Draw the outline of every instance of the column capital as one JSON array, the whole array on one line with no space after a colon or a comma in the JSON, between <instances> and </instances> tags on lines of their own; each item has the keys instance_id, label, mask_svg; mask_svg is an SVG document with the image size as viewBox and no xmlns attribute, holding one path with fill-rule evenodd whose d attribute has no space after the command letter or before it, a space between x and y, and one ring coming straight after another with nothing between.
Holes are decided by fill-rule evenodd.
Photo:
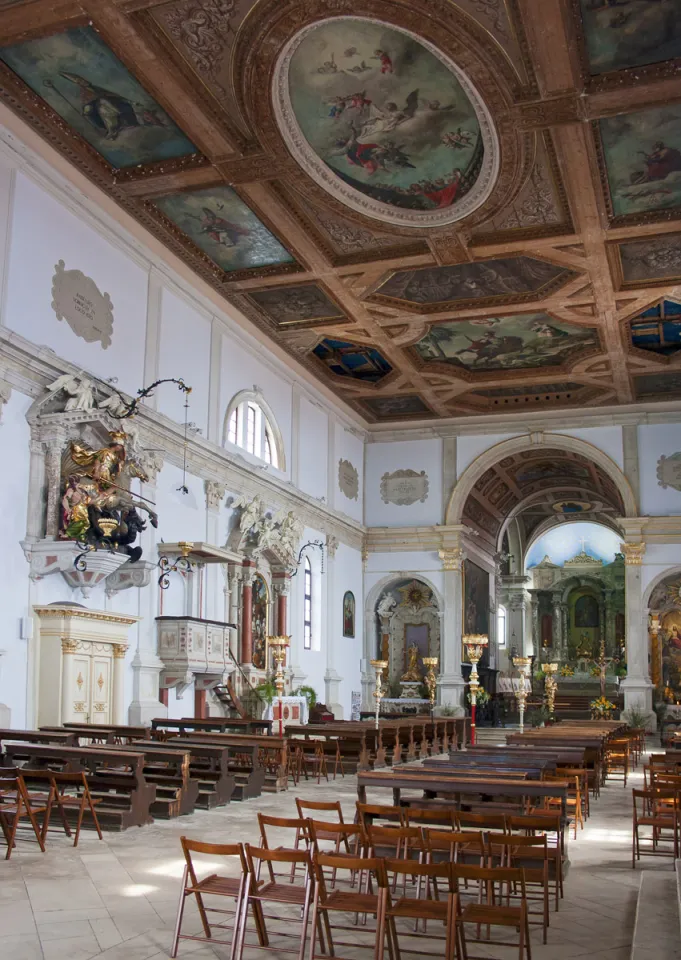
<instances>
[{"instance_id":1,"label":"column capital","mask_svg":"<svg viewBox=\"0 0 681 960\"><path fill-rule=\"evenodd\" d=\"M290 596L291 582L289 578L284 579L273 579L272 586L274 593L280 596Z\"/></svg>"},{"instance_id":2,"label":"column capital","mask_svg":"<svg viewBox=\"0 0 681 960\"><path fill-rule=\"evenodd\" d=\"M209 511L218 511L226 493L226 485L216 480L204 480L204 488L206 499L206 506Z\"/></svg>"},{"instance_id":3,"label":"column capital","mask_svg":"<svg viewBox=\"0 0 681 960\"><path fill-rule=\"evenodd\" d=\"M643 541L634 543L624 542L620 543L621 551L624 555L625 565L630 566L638 566L642 565L644 555L646 548L646 543Z\"/></svg>"},{"instance_id":4,"label":"column capital","mask_svg":"<svg viewBox=\"0 0 681 960\"><path fill-rule=\"evenodd\" d=\"M465 552L463 547L458 546L451 548L438 550L438 554L442 562L443 571L460 571L465 557Z\"/></svg>"},{"instance_id":5,"label":"column capital","mask_svg":"<svg viewBox=\"0 0 681 960\"><path fill-rule=\"evenodd\" d=\"M2 420L3 407L7 404L11 396L12 390L12 385L7 380L0 378L0 424Z\"/></svg>"},{"instance_id":6,"label":"column capital","mask_svg":"<svg viewBox=\"0 0 681 960\"><path fill-rule=\"evenodd\" d=\"M328 556L332 560L335 556L339 545L339 541L337 537L332 535L327 534L326 541L326 548Z\"/></svg>"},{"instance_id":7,"label":"column capital","mask_svg":"<svg viewBox=\"0 0 681 960\"><path fill-rule=\"evenodd\" d=\"M126 644L113 644L112 646L114 659L123 659L125 658L128 647Z\"/></svg>"},{"instance_id":8,"label":"column capital","mask_svg":"<svg viewBox=\"0 0 681 960\"><path fill-rule=\"evenodd\" d=\"M61 641L62 654L74 654L77 650L78 644L76 640L66 638L62 638Z\"/></svg>"}]
</instances>

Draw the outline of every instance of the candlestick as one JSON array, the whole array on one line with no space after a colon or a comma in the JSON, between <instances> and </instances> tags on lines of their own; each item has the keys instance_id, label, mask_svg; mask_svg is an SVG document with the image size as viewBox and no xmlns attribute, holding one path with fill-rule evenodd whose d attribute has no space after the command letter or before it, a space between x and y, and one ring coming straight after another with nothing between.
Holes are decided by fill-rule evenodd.
<instances>
[{"instance_id":1,"label":"candlestick","mask_svg":"<svg viewBox=\"0 0 681 960\"><path fill-rule=\"evenodd\" d=\"M378 730L379 722L380 704L384 694L382 687L382 676L383 672L388 666L388 662L384 660L376 660L369 661L375 672L375 687L373 695L376 703L375 712L375 726Z\"/></svg>"},{"instance_id":2,"label":"candlestick","mask_svg":"<svg viewBox=\"0 0 681 960\"><path fill-rule=\"evenodd\" d=\"M269 636L267 640L273 651L273 658L276 670L274 681L278 696L279 706L279 735L283 737L283 705L282 701L285 679L281 668L285 659L286 654L286 650L290 645L290 636Z\"/></svg>"},{"instance_id":3,"label":"candlestick","mask_svg":"<svg viewBox=\"0 0 681 960\"><path fill-rule=\"evenodd\" d=\"M489 643L488 635L476 634L466 634L461 638L466 648L467 654L472 666L469 682L469 687L471 703L471 736L470 741L472 746L475 746L476 732L476 701L479 684L477 665Z\"/></svg>"},{"instance_id":4,"label":"candlestick","mask_svg":"<svg viewBox=\"0 0 681 960\"><path fill-rule=\"evenodd\" d=\"M524 729L524 715L527 698L526 681L530 671L531 661L531 657L513 657L513 664L518 670L520 674L516 696L518 703L520 719L520 732L523 733Z\"/></svg>"}]
</instances>

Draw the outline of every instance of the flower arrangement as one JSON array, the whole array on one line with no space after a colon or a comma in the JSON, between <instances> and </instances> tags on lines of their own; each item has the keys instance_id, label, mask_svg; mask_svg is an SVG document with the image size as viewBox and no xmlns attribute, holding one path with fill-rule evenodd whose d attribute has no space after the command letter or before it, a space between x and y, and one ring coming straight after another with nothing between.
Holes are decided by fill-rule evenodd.
<instances>
[{"instance_id":1,"label":"flower arrangement","mask_svg":"<svg viewBox=\"0 0 681 960\"><path fill-rule=\"evenodd\" d=\"M616 705L603 696L602 696L590 702L590 706L592 719L602 719L611 718L612 712L616 709Z\"/></svg>"},{"instance_id":2,"label":"flower arrangement","mask_svg":"<svg viewBox=\"0 0 681 960\"><path fill-rule=\"evenodd\" d=\"M487 704L491 698L489 693L484 687L479 687L476 694L476 706L481 707ZM470 704L470 692L469 689L466 693L466 702Z\"/></svg>"},{"instance_id":3,"label":"flower arrangement","mask_svg":"<svg viewBox=\"0 0 681 960\"><path fill-rule=\"evenodd\" d=\"M570 677L574 676L575 670L570 665L566 664L561 667L559 672L560 676L565 677Z\"/></svg>"},{"instance_id":4,"label":"flower arrangement","mask_svg":"<svg viewBox=\"0 0 681 960\"><path fill-rule=\"evenodd\" d=\"M601 673L600 669L601 668L597 666L593 666L590 671L590 674L592 677L599 678Z\"/></svg>"}]
</instances>

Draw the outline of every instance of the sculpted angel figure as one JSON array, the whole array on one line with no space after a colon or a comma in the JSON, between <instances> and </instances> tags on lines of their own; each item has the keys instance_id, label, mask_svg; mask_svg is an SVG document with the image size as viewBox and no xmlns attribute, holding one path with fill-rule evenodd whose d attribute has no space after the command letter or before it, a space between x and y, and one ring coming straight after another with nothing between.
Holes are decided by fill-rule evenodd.
<instances>
[{"instance_id":1,"label":"sculpted angel figure","mask_svg":"<svg viewBox=\"0 0 681 960\"><path fill-rule=\"evenodd\" d=\"M48 391L55 393L62 391L68 398L65 405L65 411L92 409L95 405L95 386L92 381L69 374L64 374L47 387Z\"/></svg>"},{"instance_id":2,"label":"sculpted angel figure","mask_svg":"<svg viewBox=\"0 0 681 960\"><path fill-rule=\"evenodd\" d=\"M377 607L377 612L380 618L390 617L396 605L396 600L388 594L382 597Z\"/></svg>"},{"instance_id":3,"label":"sculpted angel figure","mask_svg":"<svg viewBox=\"0 0 681 960\"><path fill-rule=\"evenodd\" d=\"M254 527L261 516L263 512L263 504L260 495L251 498L246 495L242 495L232 503L232 509L241 509L241 514L239 520L239 529L245 534Z\"/></svg>"}]
</instances>

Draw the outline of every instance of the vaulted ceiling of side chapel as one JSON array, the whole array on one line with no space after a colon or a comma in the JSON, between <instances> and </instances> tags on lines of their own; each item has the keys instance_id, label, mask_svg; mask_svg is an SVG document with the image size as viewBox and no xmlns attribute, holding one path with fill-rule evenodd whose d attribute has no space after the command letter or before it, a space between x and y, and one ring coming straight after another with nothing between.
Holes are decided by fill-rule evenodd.
<instances>
[{"instance_id":1,"label":"vaulted ceiling of side chapel","mask_svg":"<svg viewBox=\"0 0 681 960\"><path fill-rule=\"evenodd\" d=\"M10 0L0 1L0 83L4 101L225 297L370 422L392 422L484 413L681 398L681 24L677 0L238 0Z\"/></svg>"}]
</instances>

